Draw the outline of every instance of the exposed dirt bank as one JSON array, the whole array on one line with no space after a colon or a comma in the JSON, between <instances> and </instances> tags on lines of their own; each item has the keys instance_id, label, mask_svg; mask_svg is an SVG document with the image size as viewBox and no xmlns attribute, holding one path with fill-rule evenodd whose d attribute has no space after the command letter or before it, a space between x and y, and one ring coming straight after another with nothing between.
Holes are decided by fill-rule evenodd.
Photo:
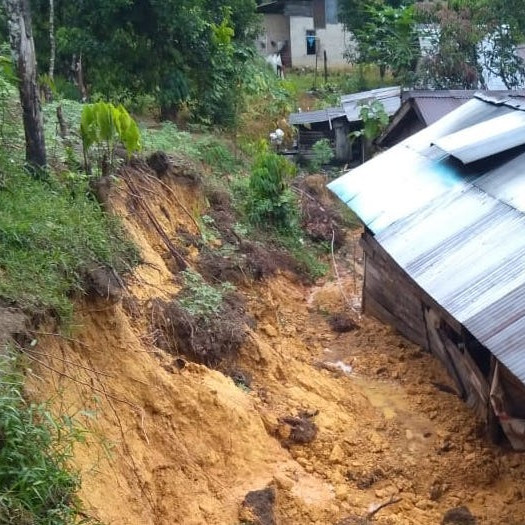
<instances>
[{"instance_id":1,"label":"exposed dirt bank","mask_svg":"<svg viewBox=\"0 0 525 525\"><path fill-rule=\"evenodd\" d=\"M353 265L356 235L350 235L338 261L341 282L328 278L310 288L286 273L241 286L255 323L235 365L236 377L250 377L249 387L221 373L164 353L154 345L150 307L153 299L169 299L178 289L166 245L124 185L112 195L112 205L141 249L144 262L129 281L123 302L113 305L101 300L79 303L71 338L43 334L55 332L53 327L42 327L35 349L42 364L35 363L27 387L34 396L55 396L59 409L77 414L91 431L85 445L77 446L76 462L84 474L82 497L90 513L110 525L225 524L249 523L261 501L275 507L259 514L259 523L320 524L351 523L350 516L365 516L372 506L389 501L392 496L401 499L373 516L375 524L439 524L448 509L466 504L482 525L525 524L525 468L522 455L488 445L470 410L447 388L448 380L438 362L375 320L353 316L359 327L346 332L335 332L330 325L330 315L349 310L340 290L354 307L360 294L359 260ZM198 228L176 200L192 213L205 207L195 188L172 177L165 179L166 187L149 177L136 180L151 211L174 243L181 228L195 236ZM189 265L197 265L200 250L193 245L184 253ZM274 490L246 498L253 505L241 505L248 493L269 487ZM300 420L295 427L288 422Z\"/></svg>"}]
</instances>

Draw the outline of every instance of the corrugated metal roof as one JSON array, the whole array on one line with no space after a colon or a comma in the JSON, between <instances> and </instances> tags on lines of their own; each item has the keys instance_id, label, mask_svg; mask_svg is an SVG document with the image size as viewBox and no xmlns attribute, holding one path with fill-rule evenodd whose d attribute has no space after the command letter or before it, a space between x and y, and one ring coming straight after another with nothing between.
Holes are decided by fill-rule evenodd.
<instances>
[{"instance_id":1,"label":"corrugated metal roof","mask_svg":"<svg viewBox=\"0 0 525 525\"><path fill-rule=\"evenodd\" d=\"M412 119L411 110L413 109L424 126L429 126L464 104L475 96L488 96L492 99L496 98L523 105L525 101L525 91L521 90L487 91L463 90L408 90L401 93L402 105L393 118L391 122L382 135L376 142L380 146L396 144L401 141L398 137L399 128L406 119ZM404 133L403 127L400 134Z\"/></svg>"},{"instance_id":2,"label":"corrugated metal roof","mask_svg":"<svg viewBox=\"0 0 525 525\"><path fill-rule=\"evenodd\" d=\"M398 110L401 105L401 88L398 86L394 87L383 88L347 95L341 96L341 103L345 112L349 122L356 122L361 120L360 116L360 112L362 105L376 100L382 103L387 114L391 116Z\"/></svg>"},{"instance_id":3,"label":"corrugated metal roof","mask_svg":"<svg viewBox=\"0 0 525 525\"><path fill-rule=\"evenodd\" d=\"M375 100L380 101L383 105L387 114L391 116L398 110L401 104L401 87L390 87L341 96L341 106L334 107L313 111L292 113L289 117L289 123L292 125L301 125L325 122L330 122L334 119L346 116L349 122L357 122L361 120L360 113L362 105Z\"/></svg>"},{"instance_id":4,"label":"corrugated metal roof","mask_svg":"<svg viewBox=\"0 0 525 525\"><path fill-rule=\"evenodd\" d=\"M435 145L452 156L457 158L466 164L489 157L516 147L525 143L525 112L513 111L513 112L493 118L436 140Z\"/></svg>"},{"instance_id":5,"label":"corrugated metal roof","mask_svg":"<svg viewBox=\"0 0 525 525\"><path fill-rule=\"evenodd\" d=\"M525 117L525 113L513 109L515 102L473 99L440 121L330 184L330 188L355 211L376 235L376 239L413 280L477 338L517 377L525 384L525 147L503 153L477 164L475 171L454 161L444 152L441 156L431 144L448 135L482 122L510 114L519 119ZM495 142L505 141L494 127ZM478 147L474 140L471 147Z\"/></svg>"},{"instance_id":6,"label":"corrugated metal roof","mask_svg":"<svg viewBox=\"0 0 525 525\"><path fill-rule=\"evenodd\" d=\"M330 122L337 118L345 117L345 113L342 107L332 107L320 110L294 113L290 114L289 119L289 123L292 125L301 125L325 122Z\"/></svg>"}]
</instances>

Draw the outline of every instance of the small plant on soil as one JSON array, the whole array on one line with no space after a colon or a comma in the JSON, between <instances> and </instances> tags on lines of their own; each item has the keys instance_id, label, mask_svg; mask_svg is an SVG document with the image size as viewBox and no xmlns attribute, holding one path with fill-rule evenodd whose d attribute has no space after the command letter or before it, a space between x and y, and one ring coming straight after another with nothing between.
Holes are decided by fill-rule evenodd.
<instances>
[{"instance_id":1,"label":"small plant on soil","mask_svg":"<svg viewBox=\"0 0 525 525\"><path fill-rule=\"evenodd\" d=\"M173 300L168 302L157 300L152 303L152 317L156 335L156 345L175 355L182 355L211 367L216 367L226 360L233 358L246 338L248 320L243 296L233 291L233 287L229 282L214 286L205 282L201 275L193 271L183 271L184 286L179 295Z\"/></svg>"},{"instance_id":2,"label":"small plant on soil","mask_svg":"<svg viewBox=\"0 0 525 525\"><path fill-rule=\"evenodd\" d=\"M87 104L82 111L80 128L86 171L88 169L90 157L94 157L104 176L104 167L105 163L113 168L116 145L120 142L125 148L128 155L141 149L141 138L139 129L137 124L122 105L115 107L112 103L98 102L94 104Z\"/></svg>"},{"instance_id":3,"label":"small plant on soil","mask_svg":"<svg viewBox=\"0 0 525 525\"><path fill-rule=\"evenodd\" d=\"M183 296L180 300L180 304L185 311L192 316L205 318L218 313L221 308L224 294L234 290L234 286L229 283L223 283L219 286L214 287L206 283L200 274L191 270L187 270L182 272L184 284L184 289Z\"/></svg>"}]
</instances>

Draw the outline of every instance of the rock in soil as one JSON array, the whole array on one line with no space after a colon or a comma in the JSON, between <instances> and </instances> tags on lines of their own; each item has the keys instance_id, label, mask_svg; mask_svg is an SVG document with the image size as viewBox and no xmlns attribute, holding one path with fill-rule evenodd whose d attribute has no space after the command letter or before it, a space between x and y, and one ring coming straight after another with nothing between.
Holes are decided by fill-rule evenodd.
<instances>
[{"instance_id":1,"label":"rock in soil","mask_svg":"<svg viewBox=\"0 0 525 525\"><path fill-rule=\"evenodd\" d=\"M341 333L345 333L349 332L358 328L358 325L354 321L348 314L343 313L339 313L331 316L328 320L330 326L334 332Z\"/></svg>"},{"instance_id":2,"label":"rock in soil","mask_svg":"<svg viewBox=\"0 0 525 525\"><path fill-rule=\"evenodd\" d=\"M17 309L0 307L0 347L2 347L14 336L25 333L28 327L29 321L27 316Z\"/></svg>"},{"instance_id":3,"label":"rock in soil","mask_svg":"<svg viewBox=\"0 0 525 525\"><path fill-rule=\"evenodd\" d=\"M477 525L477 520L471 513L469 509L465 506L455 508L451 509L446 512L441 523L443 525Z\"/></svg>"},{"instance_id":4,"label":"rock in soil","mask_svg":"<svg viewBox=\"0 0 525 525\"><path fill-rule=\"evenodd\" d=\"M243 507L249 510L250 514L250 521L255 525L276 525L276 520L274 512L274 509L276 497L275 490L270 487L265 488L265 489L249 492L246 496L243 502Z\"/></svg>"},{"instance_id":5,"label":"rock in soil","mask_svg":"<svg viewBox=\"0 0 525 525\"><path fill-rule=\"evenodd\" d=\"M289 427L289 432L288 437L283 440L283 446L289 446L293 444L307 444L313 441L317 437L318 427L311 419L313 415L302 411L297 417L288 416L279 419L279 422Z\"/></svg>"},{"instance_id":6,"label":"rock in soil","mask_svg":"<svg viewBox=\"0 0 525 525\"><path fill-rule=\"evenodd\" d=\"M161 151L156 151L149 156L147 160L148 165L158 176L162 176L166 174L171 167L171 163L167 154Z\"/></svg>"},{"instance_id":7,"label":"rock in soil","mask_svg":"<svg viewBox=\"0 0 525 525\"><path fill-rule=\"evenodd\" d=\"M86 271L85 280L86 288L88 295L95 295L114 302L118 302L122 298L123 292L123 287L121 279L113 268L97 265L93 265Z\"/></svg>"}]
</instances>

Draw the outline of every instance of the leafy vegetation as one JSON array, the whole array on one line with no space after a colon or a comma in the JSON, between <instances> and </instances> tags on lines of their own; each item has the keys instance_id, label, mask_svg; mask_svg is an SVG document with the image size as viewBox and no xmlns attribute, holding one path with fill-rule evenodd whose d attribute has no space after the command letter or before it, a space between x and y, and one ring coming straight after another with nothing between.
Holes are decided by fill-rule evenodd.
<instances>
[{"instance_id":1,"label":"leafy vegetation","mask_svg":"<svg viewBox=\"0 0 525 525\"><path fill-rule=\"evenodd\" d=\"M360 109L360 117L363 122L363 127L361 130L350 133L353 138L363 137L370 141L378 137L388 124L389 122L389 118L382 103L377 100L375 100L367 104L362 105Z\"/></svg>"},{"instance_id":2,"label":"leafy vegetation","mask_svg":"<svg viewBox=\"0 0 525 525\"><path fill-rule=\"evenodd\" d=\"M229 283L223 283L218 286L212 286L206 283L200 274L191 270L187 270L182 272L184 286L182 296L179 300L181 307L189 314L195 317L204 320L220 312L223 302L223 297L225 293L233 290L235 288Z\"/></svg>"},{"instance_id":3,"label":"leafy vegetation","mask_svg":"<svg viewBox=\"0 0 525 525\"><path fill-rule=\"evenodd\" d=\"M230 127L235 121L244 67L251 57L252 44L258 23L254 0L156 0L149 2L135 2L119 0L93 0L89 2L60 3L55 10L56 46L55 76L57 85L71 78L72 62L78 97L98 95L117 104L132 99L153 95L164 119L175 117L184 107L198 120ZM41 64L48 64L50 51L49 32L49 0L32 1L36 46Z\"/></svg>"},{"instance_id":4,"label":"leafy vegetation","mask_svg":"<svg viewBox=\"0 0 525 525\"><path fill-rule=\"evenodd\" d=\"M251 223L257 226L272 227L279 229L289 228L295 221L297 213L295 198L290 188L290 180L295 171L295 167L284 157L268 151L263 151L257 155L252 165L245 205L248 218Z\"/></svg>"},{"instance_id":5,"label":"leafy vegetation","mask_svg":"<svg viewBox=\"0 0 525 525\"><path fill-rule=\"evenodd\" d=\"M354 62L375 63L379 68L382 79L389 67L396 81L409 85L413 80L416 66L420 53L418 37L415 21L415 6L403 6L396 8L386 5L366 5L367 22L360 28L356 28L354 34L358 44L354 56L350 55L350 60Z\"/></svg>"},{"instance_id":6,"label":"leafy vegetation","mask_svg":"<svg viewBox=\"0 0 525 525\"><path fill-rule=\"evenodd\" d=\"M76 493L80 486L80 478L70 467L74 444L83 441L84 431L69 417L57 418L52 415L47 404L31 404L23 396L23 375L19 372L16 360L9 352L3 351L0 360L0 431L2 445L0 449L0 523L26 525L72 525L78 523L95 523L82 512Z\"/></svg>"},{"instance_id":7,"label":"leafy vegetation","mask_svg":"<svg viewBox=\"0 0 525 525\"><path fill-rule=\"evenodd\" d=\"M525 38L525 21L520 15L524 7L523 0L452 0L445 2L423 2L387 0L342 0L340 4L342 20L355 36L357 48L349 51L349 60L358 63L374 63L382 73L390 69L396 79L404 85L442 89L457 89L486 87L483 70L501 79L508 89L517 88L525 79L525 63L517 56L516 49ZM425 46L421 48L418 41L419 36L425 37Z\"/></svg>"},{"instance_id":8,"label":"leafy vegetation","mask_svg":"<svg viewBox=\"0 0 525 525\"><path fill-rule=\"evenodd\" d=\"M310 170L313 172L319 171L322 166L327 164L334 158L334 153L331 145L329 139L325 139L318 140L312 147L313 158L310 161Z\"/></svg>"},{"instance_id":9,"label":"leafy vegetation","mask_svg":"<svg viewBox=\"0 0 525 525\"><path fill-rule=\"evenodd\" d=\"M69 181L69 189L55 179L45 183L35 180L13 166L4 187L0 192L0 276L0 298L33 312L48 310L55 312L64 319L68 319L72 311L70 296L72 291L83 292L85 272L94 264L113 268L118 272L125 272L138 261L138 255L134 247L127 239L118 221L104 213L96 201L89 196L86 182L74 177Z\"/></svg>"},{"instance_id":10,"label":"leafy vegetation","mask_svg":"<svg viewBox=\"0 0 525 525\"><path fill-rule=\"evenodd\" d=\"M137 124L122 105L115 107L112 103L98 102L99 103L84 105L81 117L80 127L86 170L88 170L90 155L94 147L98 150L99 166L103 165L105 160L111 168L114 164L115 147L119 141L124 147L129 155L141 149L140 132Z\"/></svg>"}]
</instances>

